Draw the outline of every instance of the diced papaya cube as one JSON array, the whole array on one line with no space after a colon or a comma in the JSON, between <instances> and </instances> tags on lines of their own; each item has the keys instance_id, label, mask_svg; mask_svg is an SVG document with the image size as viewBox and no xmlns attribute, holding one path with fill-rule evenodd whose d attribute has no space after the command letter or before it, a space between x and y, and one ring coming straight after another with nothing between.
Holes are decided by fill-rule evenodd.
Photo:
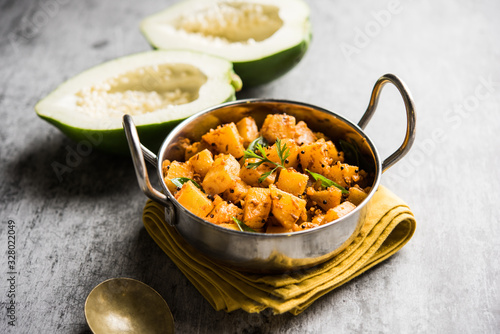
<instances>
[{"instance_id":1,"label":"diced papaya cube","mask_svg":"<svg viewBox=\"0 0 500 334\"><path fill-rule=\"evenodd\" d=\"M203 189L209 194L213 195L215 194L219 194L230 188L234 186L235 182L239 179L239 174L240 166L237 160L231 155L223 155L218 157L217 157L203 180L202 185Z\"/></svg>"},{"instance_id":2,"label":"diced papaya cube","mask_svg":"<svg viewBox=\"0 0 500 334\"><path fill-rule=\"evenodd\" d=\"M293 169L281 169L276 186L280 189L284 191L292 194L296 196L302 195L306 188L309 177L306 175L298 172Z\"/></svg>"},{"instance_id":3,"label":"diced papaya cube","mask_svg":"<svg viewBox=\"0 0 500 334\"><path fill-rule=\"evenodd\" d=\"M243 146L246 147L254 140L259 137L259 131L255 121L252 117L245 117L238 122L237 121L236 126L240 135L243 139Z\"/></svg>"},{"instance_id":4,"label":"diced papaya cube","mask_svg":"<svg viewBox=\"0 0 500 334\"><path fill-rule=\"evenodd\" d=\"M328 148L324 140L321 139L311 144L302 146L301 145L300 150L299 158L303 169L307 169L315 173L324 174L324 170L331 164L332 160L328 154Z\"/></svg>"},{"instance_id":5,"label":"diced papaya cube","mask_svg":"<svg viewBox=\"0 0 500 334\"><path fill-rule=\"evenodd\" d=\"M337 163L332 166L329 166L326 170L325 177L326 177L331 180L344 187L347 187L348 185L345 180L343 176L343 168L341 168L341 164Z\"/></svg>"},{"instance_id":6,"label":"diced papaya cube","mask_svg":"<svg viewBox=\"0 0 500 334\"><path fill-rule=\"evenodd\" d=\"M201 152L206 149L210 150L211 146L207 143L204 141L199 141L201 142L196 142L186 147L184 160L186 161L190 159L193 156L200 152Z\"/></svg>"},{"instance_id":7,"label":"diced papaya cube","mask_svg":"<svg viewBox=\"0 0 500 334\"><path fill-rule=\"evenodd\" d=\"M312 220L312 224L314 224L318 226L322 225L328 222L326 214L317 214L319 215L315 215Z\"/></svg>"},{"instance_id":8,"label":"diced papaya cube","mask_svg":"<svg viewBox=\"0 0 500 334\"><path fill-rule=\"evenodd\" d=\"M349 165L349 164L337 162L337 163L330 167L328 169L326 176L333 181L344 187L352 185L354 182L358 182L362 180L362 174L359 170L359 167Z\"/></svg>"},{"instance_id":9,"label":"diced papaya cube","mask_svg":"<svg viewBox=\"0 0 500 334\"><path fill-rule=\"evenodd\" d=\"M283 114L269 114L264 121L261 130L262 135L270 144L275 142L277 138L284 139L294 139L295 135L295 128L296 122L295 117L289 115Z\"/></svg>"},{"instance_id":10,"label":"diced papaya cube","mask_svg":"<svg viewBox=\"0 0 500 334\"><path fill-rule=\"evenodd\" d=\"M245 149L243 145L243 139L240 135L236 126L233 122L218 126L216 129L211 129L209 132L202 136L203 140L215 148L217 152L226 154L230 154L236 158L242 157Z\"/></svg>"},{"instance_id":11,"label":"diced papaya cube","mask_svg":"<svg viewBox=\"0 0 500 334\"><path fill-rule=\"evenodd\" d=\"M328 155L332 160L332 163L336 163L337 161L344 162L344 152L340 151L341 152L338 151L335 145L332 141L326 141L326 144Z\"/></svg>"},{"instance_id":12,"label":"diced papaya cube","mask_svg":"<svg viewBox=\"0 0 500 334\"><path fill-rule=\"evenodd\" d=\"M264 174L271 171L275 166L268 163L264 163L255 168L246 168L251 163L258 162L259 160L255 158L246 159L245 163L239 172L240 179L249 185L255 187L266 187L273 183L274 183L276 176L276 172L272 173L268 176L260 183L259 180Z\"/></svg>"},{"instance_id":13,"label":"diced papaya cube","mask_svg":"<svg viewBox=\"0 0 500 334\"><path fill-rule=\"evenodd\" d=\"M300 121L296 124L295 131L295 142L299 145L305 145L310 144L316 141L317 139L315 134L310 130L305 122L301 121Z\"/></svg>"},{"instance_id":14,"label":"diced papaya cube","mask_svg":"<svg viewBox=\"0 0 500 334\"><path fill-rule=\"evenodd\" d=\"M162 175L165 177L167 175L169 167L171 163L171 161L169 160L165 160L163 161L162 162Z\"/></svg>"},{"instance_id":15,"label":"diced papaya cube","mask_svg":"<svg viewBox=\"0 0 500 334\"><path fill-rule=\"evenodd\" d=\"M261 228L265 223L270 213L272 204L271 200L270 191L268 188L263 188L253 187L248 190L244 203L243 210L243 222L251 228L256 229Z\"/></svg>"},{"instance_id":16,"label":"diced papaya cube","mask_svg":"<svg viewBox=\"0 0 500 334\"><path fill-rule=\"evenodd\" d=\"M273 185L269 186L272 202L272 214L281 225L286 228L292 228L293 224L302 216L305 215L306 201L295 196L289 193L283 191L277 188Z\"/></svg>"},{"instance_id":17,"label":"diced papaya cube","mask_svg":"<svg viewBox=\"0 0 500 334\"><path fill-rule=\"evenodd\" d=\"M346 183L350 184L361 181L362 178L360 172L359 167L346 164L342 164L340 165L344 167L342 171L343 171L343 176Z\"/></svg>"},{"instance_id":18,"label":"diced papaya cube","mask_svg":"<svg viewBox=\"0 0 500 334\"><path fill-rule=\"evenodd\" d=\"M198 174L203 179L212 166L214 161L212 155L212 153L207 149L204 150L198 153L189 159L189 161L193 167L194 173Z\"/></svg>"},{"instance_id":19,"label":"diced papaya cube","mask_svg":"<svg viewBox=\"0 0 500 334\"><path fill-rule=\"evenodd\" d=\"M355 205L350 202L347 201L327 211L326 216L326 217L328 221L332 221L340 218L346 215L352 211L356 208L356 205Z\"/></svg>"},{"instance_id":20,"label":"diced papaya cube","mask_svg":"<svg viewBox=\"0 0 500 334\"><path fill-rule=\"evenodd\" d=\"M242 220L243 216L243 210L235 205L222 200L215 204L216 201L214 199L215 208L207 215L206 220L207 220L215 224L229 224L234 223L233 217L238 218L236 219Z\"/></svg>"},{"instance_id":21,"label":"diced papaya cube","mask_svg":"<svg viewBox=\"0 0 500 334\"><path fill-rule=\"evenodd\" d=\"M300 147L291 139L282 139L281 142L281 147L284 152L288 151L289 155L285 160L283 165L287 168L292 167L296 169L299 163L298 156L300 151ZM278 154L277 147L277 143L276 143L266 149L266 154L269 160L281 164L281 161Z\"/></svg>"},{"instance_id":22,"label":"diced papaya cube","mask_svg":"<svg viewBox=\"0 0 500 334\"><path fill-rule=\"evenodd\" d=\"M175 197L179 203L192 213L204 219L212 210L214 206L211 200L197 187L190 181L184 183L181 189L176 193Z\"/></svg>"},{"instance_id":23,"label":"diced papaya cube","mask_svg":"<svg viewBox=\"0 0 500 334\"><path fill-rule=\"evenodd\" d=\"M224 199L233 203L236 204L240 203L241 200L245 199L247 193L250 186L248 185L244 182L240 180L238 180L233 186L226 190L224 192L222 195Z\"/></svg>"},{"instance_id":24,"label":"diced papaya cube","mask_svg":"<svg viewBox=\"0 0 500 334\"><path fill-rule=\"evenodd\" d=\"M314 188L310 187L307 190L307 194L310 199L316 202L325 212L339 205L341 201L342 197L342 191L336 187L332 186L326 189L318 191L314 190Z\"/></svg>"},{"instance_id":25,"label":"diced papaya cube","mask_svg":"<svg viewBox=\"0 0 500 334\"><path fill-rule=\"evenodd\" d=\"M213 201L214 206L216 206L221 203L224 202L224 199L218 195L215 195Z\"/></svg>"},{"instance_id":26,"label":"diced papaya cube","mask_svg":"<svg viewBox=\"0 0 500 334\"><path fill-rule=\"evenodd\" d=\"M167 172L164 178L166 184L171 193L175 193L177 186L172 183L171 179L181 177L189 178L193 179L193 168L189 162L182 163L184 162L173 161L167 168Z\"/></svg>"},{"instance_id":27,"label":"diced papaya cube","mask_svg":"<svg viewBox=\"0 0 500 334\"><path fill-rule=\"evenodd\" d=\"M363 190L356 185L354 186L349 188L349 195L346 200L357 206L358 205L369 195Z\"/></svg>"}]
</instances>

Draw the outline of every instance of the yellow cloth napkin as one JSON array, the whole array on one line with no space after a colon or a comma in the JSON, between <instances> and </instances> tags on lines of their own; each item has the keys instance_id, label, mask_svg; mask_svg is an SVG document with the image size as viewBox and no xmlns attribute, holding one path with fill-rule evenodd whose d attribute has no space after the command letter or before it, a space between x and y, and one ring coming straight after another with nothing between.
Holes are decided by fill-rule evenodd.
<instances>
[{"instance_id":1,"label":"yellow cloth napkin","mask_svg":"<svg viewBox=\"0 0 500 334\"><path fill-rule=\"evenodd\" d=\"M174 229L165 222L163 207L148 199L143 212L143 223L152 238L216 310L224 310L228 312L240 309L250 313L259 312L269 307L276 314L287 312L297 315L320 297L364 272L394 254L406 244L412 236L416 227L416 221L408 206L394 194L381 185L368 205L368 212L363 226L359 234L345 250L330 260L315 267L285 274L273 275L248 274L236 271L213 262L191 248Z\"/></svg>"}]
</instances>

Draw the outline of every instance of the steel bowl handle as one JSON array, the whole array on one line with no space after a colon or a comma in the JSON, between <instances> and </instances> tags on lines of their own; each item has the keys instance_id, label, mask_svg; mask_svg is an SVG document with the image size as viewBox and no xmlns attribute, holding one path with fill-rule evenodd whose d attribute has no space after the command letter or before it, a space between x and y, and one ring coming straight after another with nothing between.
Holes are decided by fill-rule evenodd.
<instances>
[{"instance_id":1,"label":"steel bowl handle","mask_svg":"<svg viewBox=\"0 0 500 334\"><path fill-rule=\"evenodd\" d=\"M123 125L129 146L136 173L137 179L140 187L146 196L168 208L173 207L167 196L153 187L150 182L146 166L145 159L156 167L157 165L157 156L139 142L140 141L138 133L132 118L130 115L123 115Z\"/></svg>"},{"instance_id":2,"label":"steel bowl handle","mask_svg":"<svg viewBox=\"0 0 500 334\"><path fill-rule=\"evenodd\" d=\"M414 103L410 93L404 82L403 82L396 76L392 74L386 74L379 78L374 86L369 104L364 114L358 123L358 126L362 129L364 129L370 120L376 110L381 90L386 83L392 83L399 91L403 99L406 109L407 123L406 134L402 145L392 154L383 161L382 166L382 173L384 172L402 158L410 149L414 141L416 131L415 127L416 123L416 117Z\"/></svg>"}]
</instances>

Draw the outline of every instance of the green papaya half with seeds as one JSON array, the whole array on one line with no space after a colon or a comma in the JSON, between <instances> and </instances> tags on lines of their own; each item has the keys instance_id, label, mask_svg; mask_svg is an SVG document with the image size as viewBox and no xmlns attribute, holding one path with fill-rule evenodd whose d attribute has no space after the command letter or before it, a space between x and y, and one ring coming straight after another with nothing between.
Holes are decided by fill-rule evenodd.
<instances>
[{"instance_id":1,"label":"green papaya half with seeds","mask_svg":"<svg viewBox=\"0 0 500 334\"><path fill-rule=\"evenodd\" d=\"M304 56L311 40L311 30L309 18L310 9L303 0L253 0L233 1L211 0L185 0L142 20L141 31L153 47L160 49L188 49L223 57L233 62L235 71L241 78L245 87L255 86L272 81L292 69Z\"/></svg>"},{"instance_id":2,"label":"green papaya half with seeds","mask_svg":"<svg viewBox=\"0 0 500 334\"><path fill-rule=\"evenodd\" d=\"M92 143L97 149L118 154L129 154L128 146L122 124L122 115L127 114L132 115L143 144L153 150L157 150L171 129L183 120L201 110L235 99L235 91L241 89L241 81L234 71L231 63L225 59L191 51L162 51L158 50L135 54L110 61L85 71L68 80L35 105L35 111L43 119L56 126L64 133L77 142L83 141Z\"/></svg>"}]
</instances>

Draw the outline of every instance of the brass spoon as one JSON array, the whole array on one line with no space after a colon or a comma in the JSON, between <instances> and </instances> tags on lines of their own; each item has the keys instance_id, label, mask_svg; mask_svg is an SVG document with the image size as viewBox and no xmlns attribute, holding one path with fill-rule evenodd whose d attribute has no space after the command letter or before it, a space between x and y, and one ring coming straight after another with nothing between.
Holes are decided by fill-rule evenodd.
<instances>
[{"instance_id":1,"label":"brass spoon","mask_svg":"<svg viewBox=\"0 0 500 334\"><path fill-rule=\"evenodd\" d=\"M109 334L120 333L174 333L174 324L173 317L167 304L163 298L153 289L149 286L139 281L128 278L113 278L105 281L96 286L89 294L85 303L85 315L90 328L94 334L98 334L105 333Z\"/></svg>"}]
</instances>

